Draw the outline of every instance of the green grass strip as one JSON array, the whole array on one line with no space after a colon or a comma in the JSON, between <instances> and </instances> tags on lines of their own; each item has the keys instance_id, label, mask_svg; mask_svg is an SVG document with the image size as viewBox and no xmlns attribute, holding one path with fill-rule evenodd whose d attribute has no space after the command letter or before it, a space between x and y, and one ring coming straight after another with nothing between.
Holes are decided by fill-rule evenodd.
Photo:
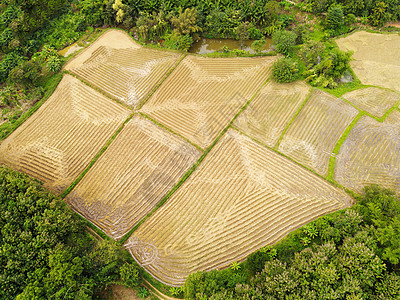
<instances>
[{"instance_id":1,"label":"green grass strip","mask_svg":"<svg viewBox=\"0 0 400 300\"><path fill-rule=\"evenodd\" d=\"M129 106L115 97L99 88L93 85L80 76L67 70L64 70L63 72L72 76L81 81L82 83L95 90L106 97L112 100L126 108L130 110L133 110L133 108Z\"/></svg>"},{"instance_id":2,"label":"green grass strip","mask_svg":"<svg viewBox=\"0 0 400 300\"><path fill-rule=\"evenodd\" d=\"M278 149L279 147L279 146L283 139L290 126L296 118L297 116L306 104L311 96L315 88L311 88L310 92L308 94L303 102L300 106L299 108L292 118L283 131L275 147L273 148Z\"/></svg>"},{"instance_id":3,"label":"green grass strip","mask_svg":"<svg viewBox=\"0 0 400 300\"><path fill-rule=\"evenodd\" d=\"M143 106L157 90L161 85L169 76L178 66L181 62L186 56L186 54L182 54L175 64L171 67L163 77L152 89L145 97L142 101L139 102L136 108L138 110L143 107Z\"/></svg>"},{"instance_id":4,"label":"green grass strip","mask_svg":"<svg viewBox=\"0 0 400 300\"><path fill-rule=\"evenodd\" d=\"M199 151L204 152L205 150L198 145L192 142L188 139L181 135L182 134L177 133L159 122L152 118L146 114L142 112L138 111L137 114L149 120L158 126L175 135L180 137L180 138L184 140L199 150Z\"/></svg>"},{"instance_id":5,"label":"green grass strip","mask_svg":"<svg viewBox=\"0 0 400 300\"><path fill-rule=\"evenodd\" d=\"M366 112L361 111L353 120L350 124L345 130L336 144L334 148L331 156L329 161L328 172L327 180L331 182L333 182L334 172L335 168L336 158L339 152L342 145L347 138L350 132L353 128L360 118L367 114L364 113Z\"/></svg>"},{"instance_id":6,"label":"green grass strip","mask_svg":"<svg viewBox=\"0 0 400 300\"><path fill-rule=\"evenodd\" d=\"M41 106L53 93L62 79L63 75L62 73L58 73L46 80L46 81L41 85L45 87L46 91L43 96L41 100L36 103L26 112L19 117L16 121L12 123L8 122L3 123L0 127L0 141L6 138L13 132L29 118L32 114L38 110Z\"/></svg>"}]
</instances>

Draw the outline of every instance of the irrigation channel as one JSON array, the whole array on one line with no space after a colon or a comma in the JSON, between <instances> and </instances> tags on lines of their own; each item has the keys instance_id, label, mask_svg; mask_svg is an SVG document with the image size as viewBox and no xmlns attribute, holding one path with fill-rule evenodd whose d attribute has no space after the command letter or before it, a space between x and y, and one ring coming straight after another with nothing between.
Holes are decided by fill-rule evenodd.
<instances>
[{"instance_id":1,"label":"irrigation channel","mask_svg":"<svg viewBox=\"0 0 400 300\"><path fill-rule=\"evenodd\" d=\"M202 37L197 41L193 43L188 52L193 53L202 54L206 54L218 51L222 51L222 48L225 46L230 50L238 49L250 52L252 55L256 52L251 48L251 44L255 41L249 40L242 41L231 39L214 39ZM271 51L272 46L273 42L270 38L266 38L266 42L263 47L261 52L266 52Z\"/></svg>"}]
</instances>

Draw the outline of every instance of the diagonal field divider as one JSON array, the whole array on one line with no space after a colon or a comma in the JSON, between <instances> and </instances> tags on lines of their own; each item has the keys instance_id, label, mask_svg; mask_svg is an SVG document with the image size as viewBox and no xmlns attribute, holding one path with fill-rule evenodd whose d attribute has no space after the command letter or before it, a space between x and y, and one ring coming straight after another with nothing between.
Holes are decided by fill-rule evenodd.
<instances>
[{"instance_id":1,"label":"diagonal field divider","mask_svg":"<svg viewBox=\"0 0 400 300\"><path fill-rule=\"evenodd\" d=\"M254 98L255 98L262 88L270 79L268 79L259 87L254 95L246 103L232 119L226 127L222 131L209 147L206 148L201 156L197 161L186 173L172 189L168 193L156 206L151 212L150 212L129 231L119 242L122 246L129 238L139 227L142 224L149 218L175 193L197 168L205 158L207 155L217 143L228 130L241 113L245 110ZM170 130L161 124L156 124L168 130Z\"/></svg>"}]
</instances>

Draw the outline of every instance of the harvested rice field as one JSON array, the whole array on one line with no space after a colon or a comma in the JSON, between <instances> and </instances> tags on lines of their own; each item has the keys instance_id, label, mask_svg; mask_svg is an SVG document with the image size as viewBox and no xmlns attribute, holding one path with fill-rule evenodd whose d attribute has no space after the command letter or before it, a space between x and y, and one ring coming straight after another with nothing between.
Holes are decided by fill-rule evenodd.
<instances>
[{"instance_id":1,"label":"harvested rice field","mask_svg":"<svg viewBox=\"0 0 400 300\"><path fill-rule=\"evenodd\" d=\"M349 92L343 95L342 97L347 100L360 109L363 110L376 117L382 117L386 111L400 101L400 94L389 90L380 88L372 87L368 87L366 88L360 89Z\"/></svg>"},{"instance_id":2,"label":"harvested rice field","mask_svg":"<svg viewBox=\"0 0 400 300\"><path fill-rule=\"evenodd\" d=\"M400 91L400 35L396 34L388 34L370 33L363 31L359 31L344 38L337 39L336 41L340 49L348 51L350 50L354 51L353 58L354 60L350 62L352 69L363 84L380 86Z\"/></svg>"},{"instance_id":3,"label":"harvested rice field","mask_svg":"<svg viewBox=\"0 0 400 300\"><path fill-rule=\"evenodd\" d=\"M98 88L120 101L134 108L136 108L156 86L168 72L179 60L181 54L158 50L145 48L135 43L129 35L120 30L108 30L102 35L91 45L66 65L65 69L77 75L97 88Z\"/></svg>"},{"instance_id":4,"label":"harvested rice field","mask_svg":"<svg viewBox=\"0 0 400 300\"><path fill-rule=\"evenodd\" d=\"M59 194L71 184L86 167L94 157L128 117L129 111L120 105L108 99L70 75L65 75L53 94L29 119L0 144L0 163L8 165L17 170L22 171L44 182L45 186L55 193Z\"/></svg>"},{"instance_id":5,"label":"harvested rice field","mask_svg":"<svg viewBox=\"0 0 400 300\"><path fill-rule=\"evenodd\" d=\"M141 111L203 148L208 147L231 121L248 100L252 98L270 75L270 68L275 58L268 57L240 58L206 58L194 56L187 56L164 82L160 87L150 98L142 108Z\"/></svg>"},{"instance_id":6,"label":"harvested rice field","mask_svg":"<svg viewBox=\"0 0 400 300\"><path fill-rule=\"evenodd\" d=\"M234 126L246 134L270 147L275 147L284 130L306 99L311 90L310 86L301 81L288 84L280 84L270 80L266 85L249 105L239 116L234 122Z\"/></svg>"},{"instance_id":7,"label":"harvested rice field","mask_svg":"<svg viewBox=\"0 0 400 300\"><path fill-rule=\"evenodd\" d=\"M361 193L364 186L370 184L378 184L382 186L393 190L400 194L400 112L395 110L381 123L367 116L362 117L356 124L342 146L336 159L335 180L344 186Z\"/></svg>"},{"instance_id":8,"label":"harvested rice field","mask_svg":"<svg viewBox=\"0 0 400 300\"><path fill-rule=\"evenodd\" d=\"M210 270L229 266L234 261L241 261L248 255L261 247L278 241L291 231L324 214L349 206L352 199L345 193L314 174L276 153L264 147L233 129L229 129L227 133L223 136L193 173L162 207L158 210L138 228L128 240L125 245L136 260L151 274L162 282L173 285L181 285L189 274L199 270Z\"/></svg>"},{"instance_id":9,"label":"harvested rice field","mask_svg":"<svg viewBox=\"0 0 400 300\"><path fill-rule=\"evenodd\" d=\"M125 234L148 213L153 209L197 160L201 154L195 147L177 137L164 129L160 128L150 121L136 114L124 127L120 134L101 157L67 197L67 202L76 210L86 218L95 224L114 239L119 239Z\"/></svg>"},{"instance_id":10,"label":"harvested rice field","mask_svg":"<svg viewBox=\"0 0 400 300\"><path fill-rule=\"evenodd\" d=\"M289 127L282 140L279 146L279 151L292 158L296 161L310 168L323 176L327 176L329 159L336 144L342 134L359 112L354 107L340 99L319 90L314 90L312 94L305 105Z\"/></svg>"}]
</instances>

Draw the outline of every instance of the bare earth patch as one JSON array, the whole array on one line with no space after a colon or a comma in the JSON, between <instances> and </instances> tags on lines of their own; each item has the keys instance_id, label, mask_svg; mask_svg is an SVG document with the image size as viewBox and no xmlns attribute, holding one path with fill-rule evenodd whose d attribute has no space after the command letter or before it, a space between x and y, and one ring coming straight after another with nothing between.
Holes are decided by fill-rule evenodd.
<instances>
[{"instance_id":1,"label":"bare earth patch","mask_svg":"<svg viewBox=\"0 0 400 300\"><path fill-rule=\"evenodd\" d=\"M394 92L384 89L372 87L360 89L344 94L342 97L350 102L362 110L366 111L372 115L378 117L382 117L388 109L395 105L400 99L400 95Z\"/></svg>"},{"instance_id":2,"label":"bare earth patch","mask_svg":"<svg viewBox=\"0 0 400 300\"><path fill-rule=\"evenodd\" d=\"M125 246L139 263L158 280L168 284L181 285L189 274L200 270L211 270L227 267L234 261L241 261L248 255L263 246L275 243L291 231L324 214L349 206L352 200L348 195L314 174L272 151L271 151L231 128L213 148L202 163L165 204L140 226L127 241Z\"/></svg>"},{"instance_id":3,"label":"bare earth patch","mask_svg":"<svg viewBox=\"0 0 400 300\"><path fill-rule=\"evenodd\" d=\"M162 79L166 74L175 64L180 56L180 54L152 49L144 48L134 42L130 36L121 30L109 30L102 35L91 45L65 66L65 69L79 76L88 82L129 106L136 107L151 91Z\"/></svg>"},{"instance_id":4,"label":"bare earth patch","mask_svg":"<svg viewBox=\"0 0 400 300\"><path fill-rule=\"evenodd\" d=\"M208 147L228 124L244 105L256 92L259 87L267 80L270 74L270 66L275 58L207 58L192 56L187 56L164 82L143 107L141 111L149 115L161 123L198 145L204 148Z\"/></svg>"},{"instance_id":5,"label":"bare earth patch","mask_svg":"<svg viewBox=\"0 0 400 300\"><path fill-rule=\"evenodd\" d=\"M67 197L67 201L72 207L115 239L119 239L156 206L169 191L198 159L201 154L195 147L177 137L164 129L160 128L148 120L136 115L132 120L128 122L116 139L80 182Z\"/></svg>"},{"instance_id":6,"label":"bare earth patch","mask_svg":"<svg viewBox=\"0 0 400 300\"><path fill-rule=\"evenodd\" d=\"M396 34L382 34L360 31L346 37L335 40L342 50L350 50L354 51L353 57L354 59L351 63L351 65L358 78L362 81L363 84L375 85L388 88L395 90L400 91L400 35Z\"/></svg>"},{"instance_id":7,"label":"bare earth patch","mask_svg":"<svg viewBox=\"0 0 400 300\"><path fill-rule=\"evenodd\" d=\"M367 116L360 119L352 130L341 148L336 160L335 176L335 180L348 188L358 192L362 192L362 188L366 185L371 184L377 184L400 193L400 111L394 111L381 123Z\"/></svg>"},{"instance_id":8,"label":"bare earth patch","mask_svg":"<svg viewBox=\"0 0 400 300\"><path fill-rule=\"evenodd\" d=\"M282 133L300 107L309 93L311 89L308 85L301 81L288 84L281 84L270 81L252 101L246 109L236 120L234 124L237 128L252 137L262 142L270 147L274 147L277 143Z\"/></svg>"},{"instance_id":9,"label":"bare earth patch","mask_svg":"<svg viewBox=\"0 0 400 300\"><path fill-rule=\"evenodd\" d=\"M314 170L323 176L327 175L329 159L336 144L343 132L347 128L358 113L356 109L349 104L340 99L319 90L315 90L305 105L290 126L279 146L279 151L287 155L302 164Z\"/></svg>"},{"instance_id":10,"label":"bare earth patch","mask_svg":"<svg viewBox=\"0 0 400 300\"><path fill-rule=\"evenodd\" d=\"M70 75L64 75L64 77L51 97L22 125L0 144L0 163L7 164L13 168L24 172L44 182L46 187L55 193L59 194L73 182L105 144L106 142L129 115L129 111L81 82Z\"/></svg>"}]
</instances>

